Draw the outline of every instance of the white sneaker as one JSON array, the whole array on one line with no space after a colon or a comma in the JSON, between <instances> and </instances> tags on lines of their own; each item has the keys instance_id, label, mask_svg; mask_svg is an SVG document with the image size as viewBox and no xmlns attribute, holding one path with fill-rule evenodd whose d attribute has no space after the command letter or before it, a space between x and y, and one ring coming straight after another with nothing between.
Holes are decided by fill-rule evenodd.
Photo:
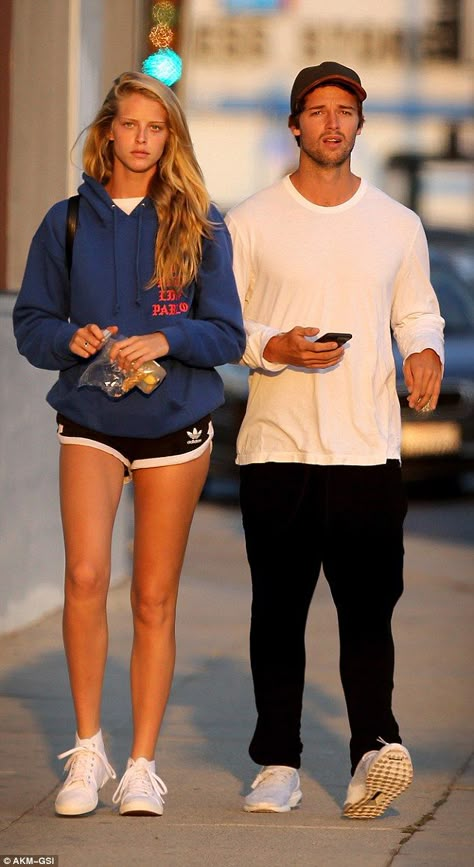
<instances>
[{"instance_id":1,"label":"white sneaker","mask_svg":"<svg viewBox=\"0 0 474 867\"><path fill-rule=\"evenodd\" d=\"M397 743L388 744L380 739L385 745L379 750L373 750L364 754L357 766L348 788L344 809L344 815L350 818L367 819L374 818L382 814L393 800L409 786L413 778L413 769L411 760L408 750L403 746Z\"/></svg>"},{"instance_id":2,"label":"white sneaker","mask_svg":"<svg viewBox=\"0 0 474 867\"><path fill-rule=\"evenodd\" d=\"M298 805L302 798L299 774L295 768L286 766L264 766L251 785L252 791L245 798L243 809L248 812L287 812Z\"/></svg>"},{"instance_id":3,"label":"white sneaker","mask_svg":"<svg viewBox=\"0 0 474 867\"><path fill-rule=\"evenodd\" d=\"M64 769L69 772L67 778L56 797L55 808L57 814L65 816L78 816L88 814L96 808L98 801L98 792L109 778L115 779L116 775L106 757L101 730L91 739L80 739L76 733L75 747L59 755L59 759L69 757Z\"/></svg>"},{"instance_id":4,"label":"white sneaker","mask_svg":"<svg viewBox=\"0 0 474 867\"><path fill-rule=\"evenodd\" d=\"M167 788L164 782L155 772L155 761L149 761L142 757L135 759L129 758L126 770L113 797L113 803L120 803L119 811L120 815L157 816L163 815L164 803L163 795L167 794Z\"/></svg>"}]
</instances>

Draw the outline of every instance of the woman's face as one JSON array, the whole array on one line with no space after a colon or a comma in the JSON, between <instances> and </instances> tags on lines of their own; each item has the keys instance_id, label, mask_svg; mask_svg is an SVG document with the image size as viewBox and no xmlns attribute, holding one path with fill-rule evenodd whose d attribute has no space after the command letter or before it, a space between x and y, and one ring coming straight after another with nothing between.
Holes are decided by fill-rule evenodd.
<instances>
[{"instance_id":1,"label":"woman's face","mask_svg":"<svg viewBox=\"0 0 474 867\"><path fill-rule=\"evenodd\" d=\"M149 179L155 172L157 164L163 153L169 136L168 117L166 110L160 103L139 93L132 93L120 99L117 114L112 123L109 137L113 144L115 163L114 170L120 166L126 173L145 175Z\"/></svg>"}]
</instances>

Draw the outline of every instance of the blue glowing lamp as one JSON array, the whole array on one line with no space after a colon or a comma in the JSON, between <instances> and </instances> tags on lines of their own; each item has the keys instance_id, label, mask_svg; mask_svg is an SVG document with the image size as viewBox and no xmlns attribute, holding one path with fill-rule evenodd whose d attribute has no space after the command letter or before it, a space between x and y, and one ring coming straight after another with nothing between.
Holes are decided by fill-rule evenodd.
<instances>
[{"instance_id":1,"label":"blue glowing lamp","mask_svg":"<svg viewBox=\"0 0 474 867\"><path fill-rule=\"evenodd\" d=\"M169 48L163 48L150 55L143 61L142 68L143 73L147 74L161 81L168 86L172 85L180 79L182 74L182 61L178 54Z\"/></svg>"}]
</instances>

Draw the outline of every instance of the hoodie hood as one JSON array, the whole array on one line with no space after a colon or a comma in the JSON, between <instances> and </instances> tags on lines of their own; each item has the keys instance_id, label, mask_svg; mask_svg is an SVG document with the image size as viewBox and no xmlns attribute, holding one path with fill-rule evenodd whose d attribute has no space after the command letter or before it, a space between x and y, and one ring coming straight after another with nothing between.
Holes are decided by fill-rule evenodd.
<instances>
[{"instance_id":1,"label":"hoodie hood","mask_svg":"<svg viewBox=\"0 0 474 867\"><path fill-rule=\"evenodd\" d=\"M134 262L134 287L133 296L136 304L140 305L143 293L154 268L153 260L145 267L141 253L142 249L143 221L147 221L148 230L145 234L150 235L151 229L153 244L146 244L146 249L153 252L157 228L156 210L150 198L145 197L130 214L126 214L111 198L104 186L93 178L84 173L83 181L78 190L80 196L91 210L95 218L112 242L111 256L114 279L114 313L119 313L122 305L123 283L121 279L121 256L126 245L128 257ZM130 296L130 284L127 288L127 296Z\"/></svg>"}]
</instances>

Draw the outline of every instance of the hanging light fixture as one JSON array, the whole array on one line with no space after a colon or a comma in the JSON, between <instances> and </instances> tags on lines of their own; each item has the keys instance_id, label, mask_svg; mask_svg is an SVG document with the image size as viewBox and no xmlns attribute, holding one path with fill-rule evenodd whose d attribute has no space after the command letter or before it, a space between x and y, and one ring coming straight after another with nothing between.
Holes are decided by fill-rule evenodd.
<instances>
[{"instance_id":1,"label":"hanging light fixture","mask_svg":"<svg viewBox=\"0 0 474 867\"><path fill-rule=\"evenodd\" d=\"M152 11L152 17L153 25L149 33L149 40L156 51L148 56L143 62L142 67L143 72L158 79L170 87L182 77L182 59L171 47L175 36L177 19L178 15L176 5L170 0L163 0L154 4Z\"/></svg>"}]
</instances>

